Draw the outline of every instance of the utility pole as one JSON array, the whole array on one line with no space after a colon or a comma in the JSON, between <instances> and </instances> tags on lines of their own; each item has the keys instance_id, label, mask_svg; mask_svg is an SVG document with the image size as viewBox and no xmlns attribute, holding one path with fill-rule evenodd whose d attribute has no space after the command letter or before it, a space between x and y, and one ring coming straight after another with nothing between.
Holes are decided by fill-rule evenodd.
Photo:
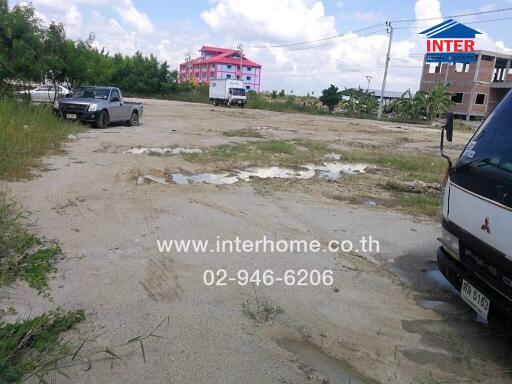
<instances>
[{"instance_id":1,"label":"utility pole","mask_svg":"<svg viewBox=\"0 0 512 384\"><path fill-rule=\"evenodd\" d=\"M187 64L187 80L191 80L192 75L190 73L191 70L190 65L191 57L189 52L188 51L185 55L185 60Z\"/></svg>"},{"instance_id":2,"label":"utility pole","mask_svg":"<svg viewBox=\"0 0 512 384\"><path fill-rule=\"evenodd\" d=\"M244 81L243 80L243 65L242 67L243 61L243 48L242 43L239 43L237 46L238 52L239 50L240 60L240 80Z\"/></svg>"},{"instance_id":3,"label":"utility pole","mask_svg":"<svg viewBox=\"0 0 512 384\"><path fill-rule=\"evenodd\" d=\"M365 76L368 82L367 91L368 93L370 86L371 81L373 78L373 76L367 75Z\"/></svg>"},{"instance_id":4,"label":"utility pole","mask_svg":"<svg viewBox=\"0 0 512 384\"><path fill-rule=\"evenodd\" d=\"M393 28L391 24L391 22L386 22L386 28L387 26L386 32L389 33L389 40L387 53L386 58L385 68L380 97L380 103L378 111L378 117L379 121L382 117L384 100L384 95L387 77L388 69L390 58L390 52L392 43L393 33Z\"/></svg>"}]
</instances>

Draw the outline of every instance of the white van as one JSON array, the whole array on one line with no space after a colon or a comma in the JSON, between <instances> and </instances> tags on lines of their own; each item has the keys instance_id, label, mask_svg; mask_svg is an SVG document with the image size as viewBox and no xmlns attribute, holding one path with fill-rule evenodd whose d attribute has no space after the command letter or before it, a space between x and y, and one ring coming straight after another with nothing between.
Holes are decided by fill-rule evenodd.
<instances>
[{"instance_id":1,"label":"white van","mask_svg":"<svg viewBox=\"0 0 512 384\"><path fill-rule=\"evenodd\" d=\"M461 294L461 298L477 312L483 319L494 318L510 330L512 309L512 93L510 91L479 128L465 148L454 166L443 152L443 143L445 131L447 140L451 142L453 131L453 115L449 116L441 137L441 152L450 162L444 194L441 247L437 250L437 258L440 271Z\"/></svg>"}]
</instances>

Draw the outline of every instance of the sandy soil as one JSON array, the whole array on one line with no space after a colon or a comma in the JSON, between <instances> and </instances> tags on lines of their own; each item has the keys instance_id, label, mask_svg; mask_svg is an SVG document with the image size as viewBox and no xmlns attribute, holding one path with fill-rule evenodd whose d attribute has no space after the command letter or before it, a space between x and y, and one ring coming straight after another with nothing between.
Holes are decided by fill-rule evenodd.
<instances>
[{"instance_id":1,"label":"sandy soil","mask_svg":"<svg viewBox=\"0 0 512 384\"><path fill-rule=\"evenodd\" d=\"M145 114L140 127L115 126L105 130L89 130L67 145L67 154L46 159L50 169L29 181L8 184L9 190L37 221L37 230L48 238L58 239L65 254L51 283L53 302L38 296L22 284L1 293L9 297L3 304L16 306L20 315L34 314L59 306L68 309L84 308L88 317L70 337L96 337L89 345L116 345L148 332L165 319L157 332L162 337L145 340L145 364L138 345L115 349L124 359L113 363L98 355L88 372L76 367L67 370L76 383L272 383L347 382L350 375L352 383L451 383L466 382L505 383L512 380L507 372L511 354L506 342L489 327L476 321L474 315L439 276L434 263L439 224L379 207L357 206L306 192L277 191L271 194L257 193L250 182L224 186L197 184L186 186L150 184L136 185L135 176L157 169L200 171L205 167L184 161L180 156L158 156L123 154L124 149L137 146L206 148L223 143L248 139L223 137L222 131L257 127L269 137L287 139L303 138L328 141L341 146L381 146L393 150L437 152L439 131L402 124L233 109L167 101L145 100ZM357 254L250 253L246 254L158 253L156 239L231 239L238 235L244 239L261 239L264 235L276 239L356 240L366 234L380 240L380 252L367 258ZM333 269L335 286L286 286L282 283L256 288L257 297L285 310L272 323L260 323L245 316L240 306L248 299L254 308L254 288L230 282L226 287L207 287L202 282L204 270L224 268L234 277L238 270L272 269L278 275L289 269ZM460 151L469 134L457 134L452 153ZM57 375L56 382L71 381Z\"/></svg>"}]
</instances>

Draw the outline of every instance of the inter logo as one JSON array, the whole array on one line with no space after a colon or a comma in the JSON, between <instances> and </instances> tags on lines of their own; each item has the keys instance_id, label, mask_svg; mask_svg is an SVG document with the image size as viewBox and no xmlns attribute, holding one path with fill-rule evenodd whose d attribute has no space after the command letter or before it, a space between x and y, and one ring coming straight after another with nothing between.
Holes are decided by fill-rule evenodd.
<instances>
[{"instance_id":1,"label":"inter logo","mask_svg":"<svg viewBox=\"0 0 512 384\"><path fill-rule=\"evenodd\" d=\"M426 63L435 62L449 62L470 63L476 61L475 48L475 36L482 33L451 19L450 19L419 33L426 35L427 39L426 44Z\"/></svg>"}]
</instances>

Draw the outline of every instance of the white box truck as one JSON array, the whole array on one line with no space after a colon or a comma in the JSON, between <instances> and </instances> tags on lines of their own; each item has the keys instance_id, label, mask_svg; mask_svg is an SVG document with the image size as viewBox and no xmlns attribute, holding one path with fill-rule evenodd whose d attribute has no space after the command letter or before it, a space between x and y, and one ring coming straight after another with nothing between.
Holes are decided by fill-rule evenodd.
<instances>
[{"instance_id":1,"label":"white box truck","mask_svg":"<svg viewBox=\"0 0 512 384\"><path fill-rule=\"evenodd\" d=\"M209 100L215 105L223 104L227 106L238 105L243 109L247 101L246 92L242 81L239 80L223 79L211 80L209 86Z\"/></svg>"},{"instance_id":2,"label":"white box truck","mask_svg":"<svg viewBox=\"0 0 512 384\"><path fill-rule=\"evenodd\" d=\"M438 250L437 257L440 271L460 293L461 298L482 317L503 326L508 334L512 329L512 92L509 92L475 133L454 166L443 150L444 132L448 141L452 141L453 129L453 115L450 114L441 139L441 152L449 161L444 194L441 246Z\"/></svg>"}]
</instances>

